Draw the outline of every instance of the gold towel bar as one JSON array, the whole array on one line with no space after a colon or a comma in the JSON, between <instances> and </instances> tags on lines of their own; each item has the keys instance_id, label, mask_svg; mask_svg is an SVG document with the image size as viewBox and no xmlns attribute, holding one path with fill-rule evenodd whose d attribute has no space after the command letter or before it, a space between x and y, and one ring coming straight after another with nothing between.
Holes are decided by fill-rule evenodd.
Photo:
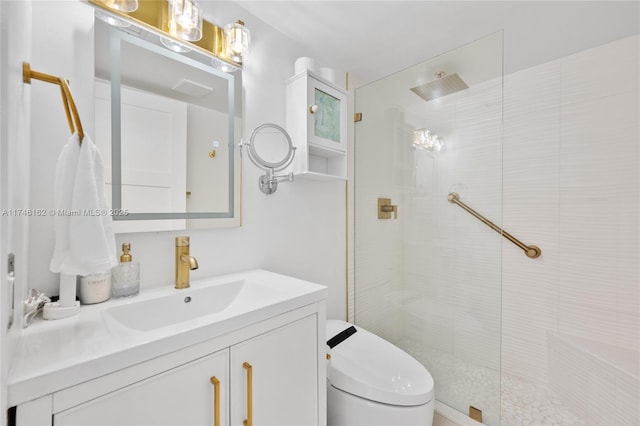
<instances>
[{"instance_id":1,"label":"gold towel bar","mask_svg":"<svg viewBox=\"0 0 640 426\"><path fill-rule=\"evenodd\" d=\"M29 62L23 62L23 82L27 84L31 84L31 79L39 80L59 85L61 89L61 94L69 126L72 133L77 132L80 143L81 145L84 135L83 130L79 115L69 87L67 82L65 79L55 76L31 70Z\"/></svg>"},{"instance_id":2,"label":"gold towel bar","mask_svg":"<svg viewBox=\"0 0 640 426\"><path fill-rule=\"evenodd\" d=\"M523 250L528 257L533 258L538 258L541 254L541 249L534 245L526 245L513 236L496 225L474 210L461 201L458 193L453 192L448 194L447 198L450 203L458 205L491 228L497 232L502 234L503 236Z\"/></svg>"}]
</instances>

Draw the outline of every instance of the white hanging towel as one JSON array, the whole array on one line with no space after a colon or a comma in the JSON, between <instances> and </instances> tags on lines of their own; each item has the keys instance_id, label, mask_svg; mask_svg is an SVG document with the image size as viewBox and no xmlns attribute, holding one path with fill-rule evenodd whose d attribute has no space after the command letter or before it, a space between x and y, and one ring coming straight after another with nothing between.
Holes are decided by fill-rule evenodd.
<instances>
[{"instance_id":1,"label":"white hanging towel","mask_svg":"<svg viewBox=\"0 0 640 426\"><path fill-rule=\"evenodd\" d=\"M72 275L86 275L105 272L117 264L115 238L105 188L104 167L100 151L86 134L80 146L78 136L74 133L63 148L57 163L54 186L55 224L55 247L50 266L51 271Z\"/></svg>"}]
</instances>

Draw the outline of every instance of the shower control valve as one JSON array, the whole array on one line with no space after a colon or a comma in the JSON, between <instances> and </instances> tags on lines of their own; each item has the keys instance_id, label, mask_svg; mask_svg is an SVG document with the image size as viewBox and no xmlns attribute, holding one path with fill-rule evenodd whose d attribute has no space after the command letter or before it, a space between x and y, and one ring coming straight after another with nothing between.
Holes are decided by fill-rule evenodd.
<instances>
[{"instance_id":1,"label":"shower control valve","mask_svg":"<svg viewBox=\"0 0 640 426\"><path fill-rule=\"evenodd\" d=\"M391 204L391 198L378 198L378 219L391 219L391 213L393 213L395 219L397 219L398 207L399 206Z\"/></svg>"}]
</instances>

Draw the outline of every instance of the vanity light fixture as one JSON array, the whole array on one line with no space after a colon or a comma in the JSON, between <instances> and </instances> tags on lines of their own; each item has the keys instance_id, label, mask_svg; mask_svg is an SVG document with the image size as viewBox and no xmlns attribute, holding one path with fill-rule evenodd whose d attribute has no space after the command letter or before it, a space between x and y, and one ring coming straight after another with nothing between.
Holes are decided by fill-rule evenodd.
<instances>
[{"instance_id":1,"label":"vanity light fixture","mask_svg":"<svg viewBox=\"0 0 640 426\"><path fill-rule=\"evenodd\" d=\"M249 38L249 32L240 21L232 26L237 29L230 32L234 36L232 44L227 43L224 29L204 19L202 10L194 0L146 0L142 1L126 0L87 0L89 4L96 7L96 17L112 25L121 27L134 26L139 30L145 30L140 36L149 39L145 34L155 34L161 43L167 48L173 51L193 55L199 54L208 57L214 67L226 72L234 72L242 67L242 55L248 46ZM124 6L115 5L134 3L138 5L137 10L129 12L124 10Z\"/></svg>"},{"instance_id":2,"label":"vanity light fixture","mask_svg":"<svg viewBox=\"0 0 640 426\"><path fill-rule=\"evenodd\" d=\"M239 20L237 22L228 24L224 27L225 43L225 52L231 59L237 62L242 62L243 55L248 49L250 41L250 31L245 25L243 21Z\"/></svg>"},{"instance_id":3,"label":"vanity light fixture","mask_svg":"<svg viewBox=\"0 0 640 426\"><path fill-rule=\"evenodd\" d=\"M412 146L416 149L423 149L432 152L437 152L442 150L443 146L443 142L441 138L437 135L433 133L428 129L425 128L412 131Z\"/></svg>"}]
</instances>

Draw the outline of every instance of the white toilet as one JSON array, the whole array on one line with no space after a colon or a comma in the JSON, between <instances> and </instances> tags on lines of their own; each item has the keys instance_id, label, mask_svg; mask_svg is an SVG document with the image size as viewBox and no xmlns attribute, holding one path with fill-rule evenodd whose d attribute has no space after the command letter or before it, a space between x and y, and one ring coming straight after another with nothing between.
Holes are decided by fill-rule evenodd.
<instances>
[{"instance_id":1,"label":"white toilet","mask_svg":"<svg viewBox=\"0 0 640 426\"><path fill-rule=\"evenodd\" d=\"M327 388L328 426L432 426L435 401L434 394L434 381L427 369L407 353L383 339L361 328L344 321L328 320L326 326L330 357L327 366Z\"/></svg>"}]
</instances>

